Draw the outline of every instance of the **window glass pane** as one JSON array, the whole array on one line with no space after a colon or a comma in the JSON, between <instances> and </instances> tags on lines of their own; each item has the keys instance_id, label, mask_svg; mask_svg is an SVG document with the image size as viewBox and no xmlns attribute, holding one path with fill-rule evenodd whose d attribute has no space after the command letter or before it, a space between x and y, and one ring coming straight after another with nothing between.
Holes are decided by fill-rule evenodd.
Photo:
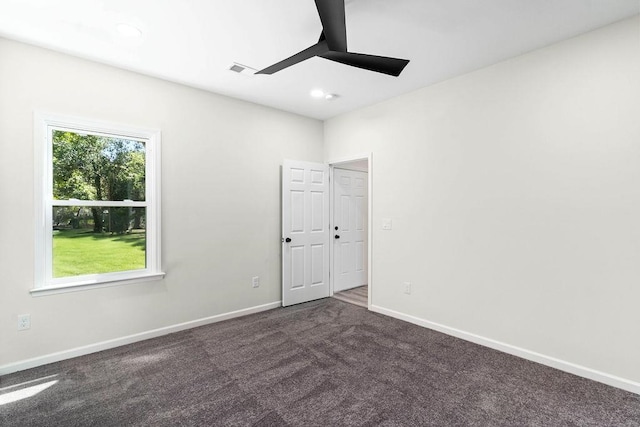
<instances>
[{"instance_id":1,"label":"window glass pane","mask_svg":"<svg viewBox=\"0 0 640 427\"><path fill-rule=\"evenodd\" d=\"M54 206L53 211L53 246L53 278L143 269L146 268L146 207L72 207Z\"/></svg>"},{"instance_id":2,"label":"window glass pane","mask_svg":"<svg viewBox=\"0 0 640 427\"><path fill-rule=\"evenodd\" d=\"M53 191L54 199L59 200L77 199L82 200L104 200L119 201L126 200L145 201L145 143L138 141L118 138L76 133L69 131L53 130Z\"/></svg>"}]
</instances>

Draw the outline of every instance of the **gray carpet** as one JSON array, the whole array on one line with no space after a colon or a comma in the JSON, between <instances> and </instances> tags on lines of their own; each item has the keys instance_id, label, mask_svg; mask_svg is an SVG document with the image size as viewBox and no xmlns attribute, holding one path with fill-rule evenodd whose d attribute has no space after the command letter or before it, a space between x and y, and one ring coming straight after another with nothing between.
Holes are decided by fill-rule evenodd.
<instances>
[{"instance_id":1,"label":"gray carpet","mask_svg":"<svg viewBox=\"0 0 640 427\"><path fill-rule=\"evenodd\" d=\"M28 387L55 379L59 382L32 397L0 406L1 426L125 426L129 425L170 426L190 425L209 426L339 426L343 425L388 426L462 425L557 426L640 426L640 396L635 395L400 321L333 299L327 299L235 319L17 373L0 378L0 397L21 387L11 387L29 380Z\"/></svg>"}]
</instances>

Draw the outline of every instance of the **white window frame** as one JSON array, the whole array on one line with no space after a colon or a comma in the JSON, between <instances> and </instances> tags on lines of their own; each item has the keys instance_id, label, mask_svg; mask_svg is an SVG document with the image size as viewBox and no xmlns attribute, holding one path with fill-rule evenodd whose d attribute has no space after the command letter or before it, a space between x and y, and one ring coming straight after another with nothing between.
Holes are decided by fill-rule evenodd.
<instances>
[{"instance_id":1,"label":"white window frame","mask_svg":"<svg viewBox=\"0 0 640 427\"><path fill-rule=\"evenodd\" d=\"M164 277L161 267L160 187L161 133L156 129L149 129L76 117L53 114L36 111L34 115L35 202L35 252L34 287L30 292L35 296L141 282L160 279ZM98 206L121 207L145 207L146 247L146 268L138 270L53 278L52 269L52 211L54 206ZM145 142L145 201L84 201L72 200L62 201L53 199L53 160L52 139L54 130L68 130L73 132L94 134L111 137L122 137Z\"/></svg>"}]
</instances>

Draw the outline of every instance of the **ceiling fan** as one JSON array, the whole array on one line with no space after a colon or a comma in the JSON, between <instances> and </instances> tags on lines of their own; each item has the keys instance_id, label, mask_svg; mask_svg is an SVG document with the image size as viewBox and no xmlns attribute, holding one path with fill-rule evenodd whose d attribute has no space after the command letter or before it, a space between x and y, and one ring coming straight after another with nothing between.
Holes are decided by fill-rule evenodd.
<instances>
[{"instance_id":1,"label":"ceiling fan","mask_svg":"<svg viewBox=\"0 0 640 427\"><path fill-rule=\"evenodd\" d=\"M316 5L323 29L318 42L310 47L286 59L257 72L256 74L272 74L286 68L310 58L317 56L344 64L397 77L409 62L409 60L357 53L347 51L345 12L344 0L315 0Z\"/></svg>"}]
</instances>

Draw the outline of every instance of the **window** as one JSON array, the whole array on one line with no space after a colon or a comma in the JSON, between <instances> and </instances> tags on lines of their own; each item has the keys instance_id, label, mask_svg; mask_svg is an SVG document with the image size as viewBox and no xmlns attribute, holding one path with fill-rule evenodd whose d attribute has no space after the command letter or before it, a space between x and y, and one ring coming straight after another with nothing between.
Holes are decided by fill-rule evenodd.
<instances>
[{"instance_id":1,"label":"window","mask_svg":"<svg viewBox=\"0 0 640 427\"><path fill-rule=\"evenodd\" d=\"M36 261L34 294L47 293L163 278L160 265L160 132L75 118L56 116L36 113L35 119L36 187Z\"/></svg>"}]
</instances>

